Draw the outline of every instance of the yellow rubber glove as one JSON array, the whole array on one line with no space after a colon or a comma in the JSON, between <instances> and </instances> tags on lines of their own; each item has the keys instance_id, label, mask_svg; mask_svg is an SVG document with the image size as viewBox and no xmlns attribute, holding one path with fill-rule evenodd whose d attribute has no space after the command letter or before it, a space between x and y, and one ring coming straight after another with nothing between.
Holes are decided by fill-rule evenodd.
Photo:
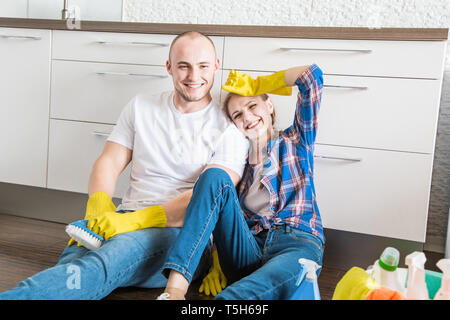
<instances>
[{"instance_id":1,"label":"yellow rubber glove","mask_svg":"<svg viewBox=\"0 0 450 320\"><path fill-rule=\"evenodd\" d=\"M244 96L257 96L266 93L281 95L292 95L292 88L287 86L285 80L285 69L266 76L258 76L255 81L251 76L235 70L231 70L226 82L221 89Z\"/></svg>"},{"instance_id":2,"label":"yellow rubber glove","mask_svg":"<svg viewBox=\"0 0 450 320\"><path fill-rule=\"evenodd\" d=\"M333 295L332 300L364 300L371 291L380 287L380 285L361 268L357 267L352 267L344 276L338 283L336 287Z\"/></svg>"},{"instance_id":3,"label":"yellow rubber glove","mask_svg":"<svg viewBox=\"0 0 450 320\"><path fill-rule=\"evenodd\" d=\"M84 220L89 220L94 218L106 212L111 211L116 211L116 207L112 201L110 196L104 192L96 192L92 194L89 198L87 202L85 215ZM68 241L68 246L73 245L76 241L72 238ZM82 246L79 243L78 246Z\"/></svg>"},{"instance_id":4,"label":"yellow rubber glove","mask_svg":"<svg viewBox=\"0 0 450 320\"><path fill-rule=\"evenodd\" d=\"M221 269L218 256L216 248L213 252L212 257L213 262L208 274L203 280L199 288L199 293L205 292L204 293L209 296L211 293L214 297L223 290L227 285L227 280L224 274Z\"/></svg>"},{"instance_id":5,"label":"yellow rubber glove","mask_svg":"<svg viewBox=\"0 0 450 320\"><path fill-rule=\"evenodd\" d=\"M87 227L91 230L107 240L118 234L124 233L152 227L165 227L167 222L167 218L164 210L162 206L152 206L147 208L125 213L117 213L114 211L104 213L89 220Z\"/></svg>"}]
</instances>

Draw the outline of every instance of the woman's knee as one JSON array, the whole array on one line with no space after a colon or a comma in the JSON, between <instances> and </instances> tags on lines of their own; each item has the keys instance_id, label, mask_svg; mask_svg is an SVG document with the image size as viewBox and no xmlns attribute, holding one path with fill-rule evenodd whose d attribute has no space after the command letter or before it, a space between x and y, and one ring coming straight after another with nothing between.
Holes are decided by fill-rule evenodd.
<instances>
[{"instance_id":1,"label":"woman's knee","mask_svg":"<svg viewBox=\"0 0 450 320\"><path fill-rule=\"evenodd\" d=\"M234 185L230 177L226 171L220 168L208 168L200 175L197 184L202 185L226 185L228 184L234 186Z\"/></svg>"}]
</instances>

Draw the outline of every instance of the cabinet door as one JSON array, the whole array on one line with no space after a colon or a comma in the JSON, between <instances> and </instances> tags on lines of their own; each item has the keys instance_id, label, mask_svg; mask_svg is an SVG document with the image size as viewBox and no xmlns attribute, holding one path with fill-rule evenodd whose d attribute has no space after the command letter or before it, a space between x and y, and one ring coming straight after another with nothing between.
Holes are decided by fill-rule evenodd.
<instances>
[{"instance_id":1,"label":"cabinet door","mask_svg":"<svg viewBox=\"0 0 450 320\"><path fill-rule=\"evenodd\" d=\"M421 242L425 242L429 197L431 181L432 155L356 148L330 146L315 144L314 178L319 209L323 220L324 227L334 229Z\"/></svg>"},{"instance_id":2,"label":"cabinet door","mask_svg":"<svg viewBox=\"0 0 450 320\"><path fill-rule=\"evenodd\" d=\"M0 159L0 181L11 183L42 187L46 186L47 151L48 135L50 73L51 31L34 29L34 30L6 28L0 28L0 144L2 152Z\"/></svg>"},{"instance_id":3,"label":"cabinet door","mask_svg":"<svg viewBox=\"0 0 450 320\"><path fill-rule=\"evenodd\" d=\"M49 161L48 178L48 188L53 189L83 193L87 193L90 174L95 161L100 155L103 149L107 137L113 129L112 125L97 124L71 121L56 120L52 119L50 123ZM129 183L130 169L129 165L119 177L116 187L114 196L120 198L124 195Z\"/></svg>"}]
</instances>

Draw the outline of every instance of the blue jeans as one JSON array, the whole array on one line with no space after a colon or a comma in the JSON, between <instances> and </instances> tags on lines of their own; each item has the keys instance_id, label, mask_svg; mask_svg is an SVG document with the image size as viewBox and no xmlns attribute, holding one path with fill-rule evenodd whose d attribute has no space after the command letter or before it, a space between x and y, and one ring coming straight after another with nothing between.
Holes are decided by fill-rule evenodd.
<instances>
[{"instance_id":1,"label":"blue jeans","mask_svg":"<svg viewBox=\"0 0 450 320\"><path fill-rule=\"evenodd\" d=\"M66 247L56 265L37 274L21 282L14 288L0 294L0 300L28 300L33 299L46 300L59 299L82 300L100 299L105 297L118 287L133 286L149 288L156 288L165 287L167 280L161 273L163 263L170 247L174 242L180 232L180 228L149 228L117 235L104 242L100 248L94 251L75 245ZM196 276L208 269L211 257L205 254L198 272Z\"/></svg>"},{"instance_id":2,"label":"blue jeans","mask_svg":"<svg viewBox=\"0 0 450 320\"><path fill-rule=\"evenodd\" d=\"M315 261L321 266L324 248L321 240L312 234L296 229L284 224L272 226L271 230L266 230L254 236L250 230L242 213L234 185L226 172L217 168L211 168L202 173L194 186L193 195L187 209L183 228L169 252L168 257L163 267L163 274L167 277L172 269L181 273L190 282L212 233L217 248L222 270L231 284L215 297L218 299L255 299L274 300L289 299L296 290L295 282L299 273L300 266L298 262L298 258L306 258Z\"/></svg>"}]
</instances>

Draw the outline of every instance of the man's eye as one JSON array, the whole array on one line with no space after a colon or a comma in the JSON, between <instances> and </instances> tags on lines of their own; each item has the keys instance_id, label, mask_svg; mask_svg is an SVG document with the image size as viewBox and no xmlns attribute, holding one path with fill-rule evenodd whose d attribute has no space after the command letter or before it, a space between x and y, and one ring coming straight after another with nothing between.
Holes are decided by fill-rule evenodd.
<instances>
[{"instance_id":1,"label":"man's eye","mask_svg":"<svg viewBox=\"0 0 450 320\"><path fill-rule=\"evenodd\" d=\"M253 104L249 106L249 109L253 109L256 105L257 104Z\"/></svg>"}]
</instances>

